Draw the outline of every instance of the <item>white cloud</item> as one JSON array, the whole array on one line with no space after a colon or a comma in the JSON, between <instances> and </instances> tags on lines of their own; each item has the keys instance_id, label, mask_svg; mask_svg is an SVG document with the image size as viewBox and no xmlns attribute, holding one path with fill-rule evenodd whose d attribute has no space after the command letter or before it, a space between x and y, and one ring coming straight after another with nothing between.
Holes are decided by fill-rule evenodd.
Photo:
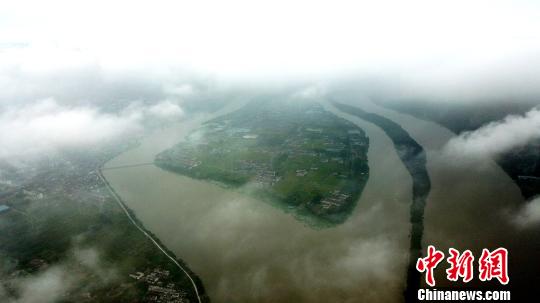
<instances>
[{"instance_id":1,"label":"white cloud","mask_svg":"<svg viewBox=\"0 0 540 303\"><path fill-rule=\"evenodd\" d=\"M154 94L152 84L156 84L164 95L152 100L179 100L192 94L194 86L173 79L179 70L200 73L206 81L209 74L227 83L231 80L268 85L274 82L300 81L351 75L396 80L400 92L424 93L436 100L458 97L478 95L530 97L540 94L540 63L536 55L540 49L539 17L540 5L533 1L473 1L457 0L442 4L424 0L400 1L287 1L283 0L265 1L234 0L225 2L204 0L198 1L107 1L99 0L88 3L63 0L43 1L19 0L3 5L0 17L0 101L17 99L29 95L31 100L52 96L60 103L64 100L53 93L35 96L31 92L80 93L83 99L85 92L108 96L100 81L119 82L118 77L145 79L144 85L122 86L125 91L141 95L144 86ZM63 73L69 77L59 77Z\"/></svg>"},{"instance_id":2,"label":"white cloud","mask_svg":"<svg viewBox=\"0 0 540 303\"><path fill-rule=\"evenodd\" d=\"M527 144L532 140L540 138L540 110L534 108L522 116L516 115L508 115L505 119L487 124L474 131L466 132L450 140L445 147L445 151L451 155L462 155L472 158L495 157L513 149Z\"/></svg>"},{"instance_id":3,"label":"white cloud","mask_svg":"<svg viewBox=\"0 0 540 303\"><path fill-rule=\"evenodd\" d=\"M173 86L166 86L164 90L167 93L173 95L183 97L192 95L194 92L194 87L188 84L181 84L183 85Z\"/></svg>"},{"instance_id":4,"label":"white cloud","mask_svg":"<svg viewBox=\"0 0 540 303\"><path fill-rule=\"evenodd\" d=\"M0 158L36 156L44 152L52 152L62 148L85 147L100 144L139 130L136 115L119 115L103 113L92 107L75 107L61 106L52 99L45 99L29 105L8 107L5 111L0 113Z\"/></svg>"},{"instance_id":5,"label":"white cloud","mask_svg":"<svg viewBox=\"0 0 540 303\"><path fill-rule=\"evenodd\" d=\"M325 96L327 90L320 85L312 85L307 87L306 87L292 94L292 98L306 99L310 100L319 99Z\"/></svg>"},{"instance_id":6,"label":"white cloud","mask_svg":"<svg viewBox=\"0 0 540 303\"><path fill-rule=\"evenodd\" d=\"M11 301L14 303L40 303L57 302L65 292L72 288L74 281L80 278L70 274L61 266L54 266L39 274L31 277L16 281L16 285L20 293L20 297L16 300Z\"/></svg>"},{"instance_id":7,"label":"white cloud","mask_svg":"<svg viewBox=\"0 0 540 303\"><path fill-rule=\"evenodd\" d=\"M144 120L149 119L160 122L164 122L183 117L183 111L180 106L170 101L165 101L151 105L145 106L133 104L116 114L106 113L94 106L73 106L61 105L53 99L49 98L25 105L16 105L6 106L4 110L0 112L0 159L38 157L42 154L49 154L67 148L94 147L131 135L135 135L144 129Z\"/></svg>"},{"instance_id":8,"label":"white cloud","mask_svg":"<svg viewBox=\"0 0 540 303\"><path fill-rule=\"evenodd\" d=\"M153 105L148 108L148 113L159 118L166 119L172 119L182 117L184 113L182 109L179 105L172 102L168 100L166 100L154 105Z\"/></svg>"},{"instance_id":9,"label":"white cloud","mask_svg":"<svg viewBox=\"0 0 540 303\"><path fill-rule=\"evenodd\" d=\"M248 78L262 74L286 76L320 74L357 68L364 71L379 71L398 66L404 68L428 64L435 68L445 61L449 66L479 65L518 53L525 49L539 50L539 35L538 4L533 1L472 1L458 0L445 3L421 0L403 1L293 1L278 0L270 1L237 0L227 1L117 1L113 2L100 0L87 3L63 0L46 1L19 0L4 5L1 13L0 37L7 42L54 43L63 47L88 51L105 68L123 69L127 67L156 65L167 66L173 64L226 75L241 75ZM47 61L45 55L38 65ZM129 14L124 13L129 6Z\"/></svg>"},{"instance_id":10,"label":"white cloud","mask_svg":"<svg viewBox=\"0 0 540 303\"><path fill-rule=\"evenodd\" d=\"M72 248L71 253L67 258L40 271L31 275L15 277L11 277L5 280L15 292L15 295L7 293L0 282L0 301L10 303L49 303L61 301L62 297L80 286L82 282L88 283L87 277L92 276L98 276L99 280L95 281L96 285L90 286L103 285L116 282L117 272L115 267L107 266L102 262L98 251L94 247L82 248L76 244Z\"/></svg>"},{"instance_id":11,"label":"white cloud","mask_svg":"<svg viewBox=\"0 0 540 303\"><path fill-rule=\"evenodd\" d=\"M536 197L538 198L533 199L525 204L513 218L513 221L515 225L522 228L526 228L531 226L535 226L540 224L540 197Z\"/></svg>"},{"instance_id":12,"label":"white cloud","mask_svg":"<svg viewBox=\"0 0 540 303\"><path fill-rule=\"evenodd\" d=\"M99 252L96 248L92 247L80 248L82 247L75 246L72 251L74 260L96 275L100 277L101 281L107 283L115 280L118 276L116 268L108 266L104 266Z\"/></svg>"}]
</instances>

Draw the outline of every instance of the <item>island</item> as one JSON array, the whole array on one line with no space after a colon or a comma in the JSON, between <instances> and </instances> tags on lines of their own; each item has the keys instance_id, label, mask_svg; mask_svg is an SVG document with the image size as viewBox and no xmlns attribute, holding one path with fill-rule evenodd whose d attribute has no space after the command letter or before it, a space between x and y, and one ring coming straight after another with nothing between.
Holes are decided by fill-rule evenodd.
<instances>
[{"instance_id":1,"label":"island","mask_svg":"<svg viewBox=\"0 0 540 303\"><path fill-rule=\"evenodd\" d=\"M367 157L369 141L363 130L354 124L327 111L320 104L313 102L279 101L254 101L234 112L208 121L192 133L183 141L157 155L154 163L160 167L193 178L215 182L225 187L238 189L291 213L297 218L311 225L326 227L344 222L353 210L369 176Z\"/></svg>"}]
</instances>

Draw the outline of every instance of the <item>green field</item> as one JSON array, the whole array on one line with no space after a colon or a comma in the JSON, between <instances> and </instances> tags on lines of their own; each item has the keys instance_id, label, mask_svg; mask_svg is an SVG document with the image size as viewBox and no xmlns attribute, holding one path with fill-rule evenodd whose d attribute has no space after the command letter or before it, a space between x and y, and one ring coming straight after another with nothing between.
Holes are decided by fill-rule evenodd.
<instances>
[{"instance_id":1,"label":"green field","mask_svg":"<svg viewBox=\"0 0 540 303\"><path fill-rule=\"evenodd\" d=\"M318 103L257 102L253 102L238 111L209 121L199 129L191 133L186 140L159 154L155 160L157 166L194 178L216 181L229 187L244 189L260 198L282 207L308 222L327 223L331 225L343 222L351 212L369 176L367 161L368 139L363 131L355 125L326 111Z\"/></svg>"}]
</instances>

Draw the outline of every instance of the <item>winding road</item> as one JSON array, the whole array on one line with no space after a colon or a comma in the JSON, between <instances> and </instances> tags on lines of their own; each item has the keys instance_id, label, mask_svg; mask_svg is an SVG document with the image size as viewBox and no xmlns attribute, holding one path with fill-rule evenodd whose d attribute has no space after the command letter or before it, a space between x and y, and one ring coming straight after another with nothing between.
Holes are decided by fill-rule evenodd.
<instances>
[{"instance_id":1,"label":"winding road","mask_svg":"<svg viewBox=\"0 0 540 303\"><path fill-rule=\"evenodd\" d=\"M143 228L136 222L124 204L121 199L110 185L102 175L102 169L101 166L98 170L98 175L109 191L115 199L117 203L122 209L133 225L149 239L150 239L155 246L176 265L179 269L183 271L190 281L193 287L196 296L199 303L203 302L199 293L199 291L194 279L191 276L187 270L172 256L156 241L152 235L151 235ZM141 165L148 165L148 163L144 163L146 164ZM107 169L112 169L111 167Z\"/></svg>"}]
</instances>

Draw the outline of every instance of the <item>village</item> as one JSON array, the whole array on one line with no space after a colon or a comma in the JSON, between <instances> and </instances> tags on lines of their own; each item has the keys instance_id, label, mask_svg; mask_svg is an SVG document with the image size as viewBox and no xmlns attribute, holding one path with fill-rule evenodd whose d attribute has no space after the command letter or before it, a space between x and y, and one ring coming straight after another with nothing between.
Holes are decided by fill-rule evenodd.
<instances>
[{"instance_id":1,"label":"village","mask_svg":"<svg viewBox=\"0 0 540 303\"><path fill-rule=\"evenodd\" d=\"M145 284L147 288L147 293L142 302L171 303L188 303L190 302L185 291L181 290L172 280L169 271L159 268L155 268L153 269L148 269L143 272L139 271L128 275L133 279Z\"/></svg>"},{"instance_id":2,"label":"village","mask_svg":"<svg viewBox=\"0 0 540 303\"><path fill-rule=\"evenodd\" d=\"M100 179L98 170L104 156L100 153L92 157L82 154L61 155L47 160L47 165L27 171L24 179L18 179L18 174L1 172L0 187L0 220L7 224L0 237L0 253L3 265L0 269L0 286L13 301L22 294L18 282L47 274L61 268L70 274L73 280L84 282L84 287L73 289L68 287L59 293L62 302L94 302L98 301L133 302L162 302L177 303L194 301L190 286L184 284L181 274L168 267L170 263L128 220L111 199L110 194ZM84 251L88 247L99 256L98 267L90 266L77 257L79 248ZM143 264L154 269L142 270L143 279L138 280L128 275L133 266ZM117 263L106 270L119 279L103 279L100 266L109 266L109 260ZM121 252L115 248L120 242L122 246Z\"/></svg>"},{"instance_id":3,"label":"village","mask_svg":"<svg viewBox=\"0 0 540 303\"><path fill-rule=\"evenodd\" d=\"M368 177L367 152L369 141L361 129L324 111L320 106L308 106L306 113L288 112L280 108L262 109L249 109L249 113L241 116L229 116L206 123L202 128L195 131L183 142L159 154L154 161L157 165L192 177L220 182L234 186L251 184L258 190L285 202L291 210L303 205L320 215L338 212L346 208L359 193L359 189Z\"/></svg>"}]
</instances>

